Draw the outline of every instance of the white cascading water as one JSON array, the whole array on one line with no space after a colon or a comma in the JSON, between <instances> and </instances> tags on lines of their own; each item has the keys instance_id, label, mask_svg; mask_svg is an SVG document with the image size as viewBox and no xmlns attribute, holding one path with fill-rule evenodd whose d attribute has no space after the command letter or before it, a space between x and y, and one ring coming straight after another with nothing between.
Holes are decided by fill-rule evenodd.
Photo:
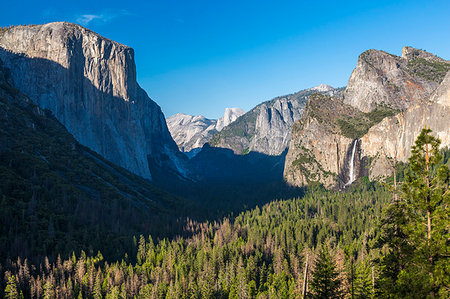
<instances>
[{"instance_id":1,"label":"white cascading water","mask_svg":"<svg viewBox=\"0 0 450 299\"><path fill-rule=\"evenodd\" d=\"M351 161L350 159L349 172L349 179L345 186L347 186L351 184L355 181L356 178L355 177L354 164L356 148L357 142L359 140L355 139L353 143L352 156Z\"/></svg>"}]
</instances>

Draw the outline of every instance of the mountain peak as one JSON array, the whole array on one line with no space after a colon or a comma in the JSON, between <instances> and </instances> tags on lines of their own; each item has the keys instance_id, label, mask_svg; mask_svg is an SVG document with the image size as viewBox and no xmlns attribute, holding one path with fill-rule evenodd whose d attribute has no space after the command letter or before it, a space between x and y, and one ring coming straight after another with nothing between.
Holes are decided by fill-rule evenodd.
<instances>
[{"instance_id":1,"label":"mountain peak","mask_svg":"<svg viewBox=\"0 0 450 299\"><path fill-rule=\"evenodd\" d=\"M430 61L446 62L445 61L445 60L433 54L421 49L417 49L412 47L406 46L402 48L402 58L404 58L408 60L412 60L420 58Z\"/></svg>"},{"instance_id":2,"label":"mountain peak","mask_svg":"<svg viewBox=\"0 0 450 299\"><path fill-rule=\"evenodd\" d=\"M333 88L332 86L325 84L321 84L319 85L318 85L314 87L310 88L310 90L312 90L320 92L325 92L332 91L336 88Z\"/></svg>"},{"instance_id":3,"label":"mountain peak","mask_svg":"<svg viewBox=\"0 0 450 299\"><path fill-rule=\"evenodd\" d=\"M118 165L146 178L152 179L150 167L167 167L181 173L181 163L186 159L178 150L168 131L164 117L159 106L149 98L147 94L136 82L136 69L133 49L113 41L79 25L66 22L55 22L42 25L17 26L0 31L0 58L10 71L16 87L29 97L38 106L51 110L55 116L79 142L97 152Z\"/></svg>"},{"instance_id":4,"label":"mountain peak","mask_svg":"<svg viewBox=\"0 0 450 299\"><path fill-rule=\"evenodd\" d=\"M227 126L234 121L239 117L244 114L245 114L245 111L239 108L226 108L225 111L224 116L217 121L216 128L217 131L221 131L225 126Z\"/></svg>"},{"instance_id":5,"label":"mountain peak","mask_svg":"<svg viewBox=\"0 0 450 299\"><path fill-rule=\"evenodd\" d=\"M345 91L343 95L344 102L364 112L369 112L380 106L386 106L398 110L406 110L419 99L427 98L437 87L441 82L450 68L450 62L425 51L416 49L411 47L404 47L402 51L402 57L390 54L384 51L376 50L372 49L364 52L359 56L357 64L349 80Z\"/></svg>"}]
</instances>

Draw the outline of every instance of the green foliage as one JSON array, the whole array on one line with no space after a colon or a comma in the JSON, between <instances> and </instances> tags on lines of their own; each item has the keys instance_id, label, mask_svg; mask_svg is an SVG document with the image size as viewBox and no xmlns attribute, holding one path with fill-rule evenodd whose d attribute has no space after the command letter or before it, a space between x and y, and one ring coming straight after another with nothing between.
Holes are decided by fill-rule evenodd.
<instances>
[{"instance_id":1,"label":"green foliage","mask_svg":"<svg viewBox=\"0 0 450 299\"><path fill-rule=\"evenodd\" d=\"M7 285L4 292L5 298L16 299L20 298L19 297L19 296L16 283L16 279L14 275L13 275L8 278Z\"/></svg>"},{"instance_id":2,"label":"green foliage","mask_svg":"<svg viewBox=\"0 0 450 299\"><path fill-rule=\"evenodd\" d=\"M310 296L313 298L327 299L328 298L342 298L342 292L341 290L342 286L342 282L337 271L335 263L326 246L322 246L316 259L314 269L312 272L312 278L310 283L311 291Z\"/></svg>"},{"instance_id":3,"label":"green foliage","mask_svg":"<svg viewBox=\"0 0 450 299\"><path fill-rule=\"evenodd\" d=\"M417 138L410 157L410 170L406 175L406 179L402 186L402 201L393 201L383 221L389 224L384 230L384 238L382 244L387 247L387 253L381 258L380 292L386 294L393 294L399 297L448 297L449 293L448 289L450 273L450 268L448 264L449 244L449 232L448 228L450 212L448 208L450 203L449 184L450 178L448 166L444 162L439 150L440 140L431 135L431 129L424 128Z\"/></svg>"},{"instance_id":4,"label":"green foliage","mask_svg":"<svg viewBox=\"0 0 450 299\"><path fill-rule=\"evenodd\" d=\"M163 298L195 297L232 298L254 298L260 296L269 296L277 298L296 298L300 292L303 276L304 254L305 250L312 251L326 242L335 252L345 248L352 252L365 252L367 244L375 240L377 233L375 224L377 216L390 196L380 185L367 183L348 191L340 193L325 190L318 187L312 189L302 198L272 202L266 205L241 213L231 221L226 218L219 223L201 223L189 222L186 229L192 233L192 237L185 239L181 238L171 241L164 239L154 244L152 238L136 237L136 263L132 263L125 258L121 261L112 263L103 261L103 256L90 257L83 253L79 256L49 265L48 270L38 268L29 275L35 278L39 275L42 280L47 281L55 273L63 273L54 276L53 289L59 288L65 292L85 297L104 296L108 298L116 298L121 293L129 297L137 296ZM17 261L3 267L17 272L22 290L27 297L36 287L36 280L28 278L24 275L27 271L23 262Z\"/></svg>"},{"instance_id":5,"label":"green foliage","mask_svg":"<svg viewBox=\"0 0 450 299\"><path fill-rule=\"evenodd\" d=\"M166 236L174 231L180 231L183 224L175 220L184 213L184 201L153 186L146 180L127 171L104 159L98 154L79 144L49 112L39 108L12 86L3 81L0 87L0 261L19 256L37 258L48 255L52 259L56 259L57 253L67 257L70 252L85 249L92 255L100 248L109 258L120 258L125 252L134 250L128 239L130 235L150 232L156 236Z\"/></svg>"},{"instance_id":6,"label":"green foliage","mask_svg":"<svg viewBox=\"0 0 450 299\"><path fill-rule=\"evenodd\" d=\"M407 70L412 74L423 78L429 81L433 81L437 83L441 83L446 74L450 69L450 63L445 61L437 61L439 60L431 61L427 60L419 57L408 61Z\"/></svg>"},{"instance_id":7,"label":"green foliage","mask_svg":"<svg viewBox=\"0 0 450 299\"><path fill-rule=\"evenodd\" d=\"M365 135L371 127L380 122L386 117L395 115L399 111L386 107L382 106L378 106L370 112L366 113L362 113L352 118L344 117L337 119L337 123L339 127L342 134L347 137L353 139L359 138Z\"/></svg>"}]
</instances>

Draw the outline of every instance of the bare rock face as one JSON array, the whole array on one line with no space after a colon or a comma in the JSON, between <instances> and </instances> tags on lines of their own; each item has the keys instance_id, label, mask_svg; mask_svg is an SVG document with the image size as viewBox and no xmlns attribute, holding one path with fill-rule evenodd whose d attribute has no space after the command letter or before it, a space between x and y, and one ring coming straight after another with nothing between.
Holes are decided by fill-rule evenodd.
<instances>
[{"instance_id":1,"label":"bare rock face","mask_svg":"<svg viewBox=\"0 0 450 299\"><path fill-rule=\"evenodd\" d=\"M179 149L183 152L190 158L199 152L205 143L209 141L215 133L223 129L223 127L227 126L236 120L237 118L246 112L239 108L226 108L223 117L217 120L212 119L208 119L203 116L193 116L180 113L173 115L167 119L167 124L170 132Z\"/></svg>"},{"instance_id":2,"label":"bare rock face","mask_svg":"<svg viewBox=\"0 0 450 299\"><path fill-rule=\"evenodd\" d=\"M295 123L292 130L292 136L285 162L284 177L287 183L296 186L304 186L314 182L321 182L326 188L339 187L344 187L347 182L351 180L349 170L350 160L353 159L352 154L352 145L355 145L355 155L359 155L359 143L352 138L343 134L340 125L340 120L343 119L362 117L363 113L356 109L343 103L340 99L322 95L311 95L304 113L300 120ZM360 163L358 158L354 168L357 177L359 175Z\"/></svg>"},{"instance_id":3,"label":"bare rock face","mask_svg":"<svg viewBox=\"0 0 450 299\"><path fill-rule=\"evenodd\" d=\"M331 95L339 95L342 89L335 89L327 85L319 85L319 86L288 95L275 98L269 101L260 104L242 116L218 133L214 135L210 142L210 146L232 149L235 154L245 154L249 152L257 152L269 155L280 155L287 149L291 136L291 130L294 122L300 118L304 110L308 96L314 93L319 93Z\"/></svg>"},{"instance_id":4,"label":"bare rock face","mask_svg":"<svg viewBox=\"0 0 450 299\"><path fill-rule=\"evenodd\" d=\"M422 50L418 50L410 47L404 47L402 53L402 58L382 51L374 50L368 50L360 55L356 66L350 78L346 89L343 94L344 102L364 112L369 112L373 110L378 106L385 106L404 111L420 99L426 99L437 87L441 82L447 71L450 70L450 62L440 58L432 54Z\"/></svg>"},{"instance_id":5,"label":"bare rock face","mask_svg":"<svg viewBox=\"0 0 450 299\"><path fill-rule=\"evenodd\" d=\"M167 167L183 172L183 159L169 133L164 117L159 106L148 97L146 93L137 83L133 49L105 38L78 25L62 22L36 26L17 26L0 32L0 58L10 70L16 87L26 94L37 104L52 111L57 118L80 143L89 147L115 163L143 177L150 178L149 161L163 167Z\"/></svg>"},{"instance_id":6,"label":"bare rock face","mask_svg":"<svg viewBox=\"0 0 450 299\"><path fill-rule=\"evenodd\" d=\"M378 124L371 128L367 134L361 138L361 155L366 156L371 158L369 178L372 179L382 178L393 173L392 160L406 162L410 156L410 150L421 130L426 126L432 130L432 134L440 139L442 147L450 146L450 72L448 72L442 83L429 99L418 102L407 110L392 117L388 117Z\"/></svg>"},{"instance_id":7,"label":"bare rock face","mask_svg":"<svg viewBox=\"0 0 450 299\"><path fill-rule=\"evenodd\" d=\"M219 118L217 121L215 128L218 131L220 131L225 127L229 125L236 120L236 119L245 114L245 111L239 108L226 108L223 117Z\"/></svg>"},{"instance_id":8,"label":"bare rock face","mask_svg":"<svg viewBox=\"0 0 450 299\"><path fill-rule=\"evenodd\" d=\"M181 113L177 113L167 119L167 124L170 132L174 140L182 152L189 152L196 148L201 148L212 136L216 132L215 127L217 121L215 120L208 119L202 116L192 116Z\"/></svg>"},{"instance_id":9,"label":"bare rock face","mask_svg":"<svg viewBox=\"0 0 450 299\"><path fill-rule=\"evenodd\" d=\"M311 96L302 118L294 124L291 140L285 162L284 177L288 183L297 186L302 186L317 182L321 183L328 188L344 188L360 177L367 176L372 180L377 179L382 179L393 172L393 160L407 162L410 155L410 150L421 130L426 126L432 129L434 135L441 139L441 147L450 146L450 71L428 100L418 100L405 111L390 116L384 112L390 111L375 110L369 113L365 113L346 104L340 100L318 95ZM355 128L366 128L359 131Z\"/></svg>"},{"instance_id":10,"label":"bare rock face","mask_svg":"<svg viewBox=\"0 0 450 299\"><path fill-rule=\"evenodd\" d=\"M390 175L393 170L393 160L406 162L410 154L410 149L421 130L425 125L433 130L433 134L441 139L443 146L450 146L450 74L444 72L450 68L449 62L424 51L405 47L401 58L381 51L370 50L360 55L357 68L354 70L341 100L324 97L310 97L306 110L301 119L294 124L292 136L285 162L284 176L286 181L292 185L301 186L316 182L322 183L328 188L345 188L359 177L367 175L370 179L379 179Z\"/></svg>"}]
</instances>

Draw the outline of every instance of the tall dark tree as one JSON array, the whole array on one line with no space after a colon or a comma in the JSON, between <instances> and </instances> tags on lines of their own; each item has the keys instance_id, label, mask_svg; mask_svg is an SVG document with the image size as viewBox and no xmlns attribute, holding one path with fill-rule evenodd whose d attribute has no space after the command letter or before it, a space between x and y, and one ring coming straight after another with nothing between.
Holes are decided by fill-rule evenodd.
<instances>
[{"instance_id":1,"label":"tall dark tree","mask_svg":"<svg viewBox=\"0 0 450 299\"><path fill-rule=\"evenodd\" d=\"M342 298L342 281L340 280L338 271L337 271L335 263L326 246L322 246L316 259L314 269L312 272L312 278L310 284L311 291L309 296L313 298Z\"/></svg>"},{"instance_id":2,"label":"tall dark tree","mask_svg":"<svg viewBox=\"0 0 450 299\"><path fill-rule=\"evenodd\" d=\"M450 178L448 166L442 163L442 156L439 150L441 141L432 135L430 128L423 128L412 149L410 160L410 171L406 175L406 179L402 187L403 195L406 201L407 209L408 223L406 230L415 249L413 261L409 270L401 274L406 283L418 283L416 278L421 277L420 281L422 285L418 286L427 294L432 296L449 294L450 270L449 262L450 246L448 241L450 237L448 223L449 225L450 209L449 211L450 197L449 184Z\"/></svg>"},{"instance_id":3,"label":"tall dark tree","mask_svg":"<svg viewBox=\"0 0 450 299\"><path fill-rule=\"evenodd\" d=\"M397 200L395 196L393 201L386 210L382 222L381 246L386 250L380 261L380 274L378 282L379 291L384 296L407 297L417 297L424 298L429 296L449 297L449 287L450 267L448 262L449 252L449 205L450 201L449 186L449 173L448 166L442 163L442 156L439 150L440 140L432 135L430 129L424 127L411 150L410 169L406 174L402 189L401 199Z\"/></svg>"}]
</instances>

